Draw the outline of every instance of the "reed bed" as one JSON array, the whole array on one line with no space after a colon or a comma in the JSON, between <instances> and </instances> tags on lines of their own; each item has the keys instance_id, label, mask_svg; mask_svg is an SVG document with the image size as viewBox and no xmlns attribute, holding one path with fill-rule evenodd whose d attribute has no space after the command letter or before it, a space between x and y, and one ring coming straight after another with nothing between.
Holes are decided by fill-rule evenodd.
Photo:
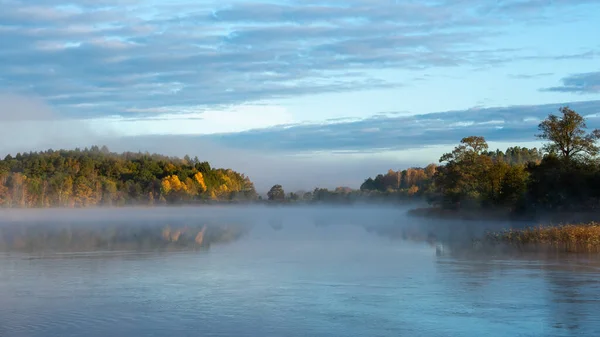
<instances>
[{"instance_id":1,"label":"reed bed","mask_svg":"<svg viewBox=\"0 0 600 337\"><path fill-rule=\"evenodd\" d=\"M570 224L554 226L539 226L520 229L509 229L497 232L487 232L482 243L494 246L503 245L517 247L521 250L532 251L547 249L558 250L568 252L600 252L600 223L595 222L584 224Z\"/></svg>"}]
</instances>

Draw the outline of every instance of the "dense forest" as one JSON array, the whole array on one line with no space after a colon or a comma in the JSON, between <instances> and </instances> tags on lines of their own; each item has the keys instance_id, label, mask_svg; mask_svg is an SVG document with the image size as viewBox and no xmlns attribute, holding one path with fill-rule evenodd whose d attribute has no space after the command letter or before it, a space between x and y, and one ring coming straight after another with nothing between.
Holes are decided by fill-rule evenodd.
<instances>
[{"instance_id":1,"label":"dense forest","mask_svg":"<svg viewBox=\"0 0 600 337\"><path fill-rule=\"evenodd\" d=\"M4 207L69 207L147 205L183 202L230 200L251 200L257 198L253 184L248 177L229 169L213 169L208 162L201 162L196 158L192 159L187 156L182 159L146 153L112 153L105 147L94 146L89 149L83 149L22 153L13 157L9 155L0 161L0 204Z\"/></svg>"}]
</instances>

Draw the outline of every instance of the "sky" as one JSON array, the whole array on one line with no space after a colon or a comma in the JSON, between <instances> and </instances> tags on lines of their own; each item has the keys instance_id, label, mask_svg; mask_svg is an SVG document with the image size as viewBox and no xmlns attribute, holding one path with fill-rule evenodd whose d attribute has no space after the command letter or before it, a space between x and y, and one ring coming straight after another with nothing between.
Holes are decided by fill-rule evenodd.
<instances>
[{"instance_id":1,"label":"sky","mask_svg":"<svg viewBox=\"0 0 600 337\"><path fill-rule=\"evenodd\" d=\"M535 137L539 121L565 104L586 116L590 127L600 127L600 0L306 0L290 1L226 0L217 1L187 0L0 0L0 154L106 144L112 151L146 151L181 156L188 154L247 174L261 191L277 183L290 190L343 186L358 187L366 177L387 171L435 162L467 135L485 136L491 147L540 146Z\"/></svg>"}]
</instances>

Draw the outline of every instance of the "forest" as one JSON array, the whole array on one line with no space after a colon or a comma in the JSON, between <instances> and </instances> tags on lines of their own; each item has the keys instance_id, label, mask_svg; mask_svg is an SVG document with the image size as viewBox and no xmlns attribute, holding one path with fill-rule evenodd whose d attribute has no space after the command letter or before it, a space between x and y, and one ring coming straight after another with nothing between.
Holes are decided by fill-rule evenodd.
<instances>
[{"instance_id":1,"label":"forest","mask_svg":"<svg viewBox=\"0 0 600 337\"><path fill-rule=\"evenodd\" d=\"M146 153L112 153L105 147L94 146L88 149L83 149L20 153L13 157L9 155L0 161L0 204L4 207L71 207L149 205L188 202L197 202L251 200L256 198L256 192L249 178L230 169L213 169L208 162L200 162L197 157L193 159L186 156L182 159Z\"/></svg>"},{"instance_id":2,"label":"forest","mask_svg":"<svg viewBox=\"0 0 600 337\"><path fill-rule=\"evenodd\" d=\"M560 211L567 212L596 210L600 204L600 171L599 148L596 143L600 136L600 130L587 131L585 118L567 107L561 107L558 114L551 114L538 125L539 133L533 136L545 142L542 148L510 147L504 151L490 150L484 136L471 136L463 138L453 151L442 155L438 164L387 172L365 180L358 189L339 187L333 190L318 187L311 191L285 192L282 185L276 184L268 192L265 201L257 194L252 181L244 175L230 169L212 168L208 162L186 156L182 159L155 154L126 152L121 154L110 152L105 146L82 149L21 153L0 160L0 207L71 207L149 205L189 203L223 202L310 203L399 202L426 201L437 209L458 210L500 210L512 213Z\"/></svg>"}]
</instances>

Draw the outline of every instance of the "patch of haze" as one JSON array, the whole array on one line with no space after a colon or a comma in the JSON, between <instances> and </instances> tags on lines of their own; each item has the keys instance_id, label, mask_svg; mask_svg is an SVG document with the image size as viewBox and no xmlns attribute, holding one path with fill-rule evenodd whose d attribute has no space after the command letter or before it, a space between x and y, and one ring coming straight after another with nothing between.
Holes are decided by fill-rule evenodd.
<instances>
[{"instance_id":1,"label":"patch of haze","mask_svg":"<svg viewBox=\"0 0 600 337\"><path fill-rule=\"evenodd\" d=\"M86 147L99 141L103 138L91 127L82 120L62 119L60 114L54 110L44 101L36 96L28 96L0 91L0 155L14 154L18 152L24 152L63 148L70 149L77 147Z\"/></svg>"},{"instance_id":2,"label":"patch of haze","mask_svg":"<svg viewBox=\"0 0 600 337\"><path fill-rule=\"evenodd\" d=\"M41 225L51 231L66 226L100 230L112 226L129 227L133 230L171 226L175 228L204 225L225 227L238 226L250 230L235 244L243 247L280 243L276 247L283 249L295 243L301 243L303 247L314 245L324 246L328 242L335 242L352 247L368 240L385 240L389 242L397 242L408 241L431 245L438 242L470 243L472 238L482 236L486 230L495 230L520 226L516 223L505 221L457 221L411 217L406 214L408 210L422 205L379 205L358 204L351 206L276 206L254 205L233 206L165 207L98 208L78 209L0 209L0 240L3 227L20 228L21 233L28 225Z\"/></svg>"}]
</instances>

